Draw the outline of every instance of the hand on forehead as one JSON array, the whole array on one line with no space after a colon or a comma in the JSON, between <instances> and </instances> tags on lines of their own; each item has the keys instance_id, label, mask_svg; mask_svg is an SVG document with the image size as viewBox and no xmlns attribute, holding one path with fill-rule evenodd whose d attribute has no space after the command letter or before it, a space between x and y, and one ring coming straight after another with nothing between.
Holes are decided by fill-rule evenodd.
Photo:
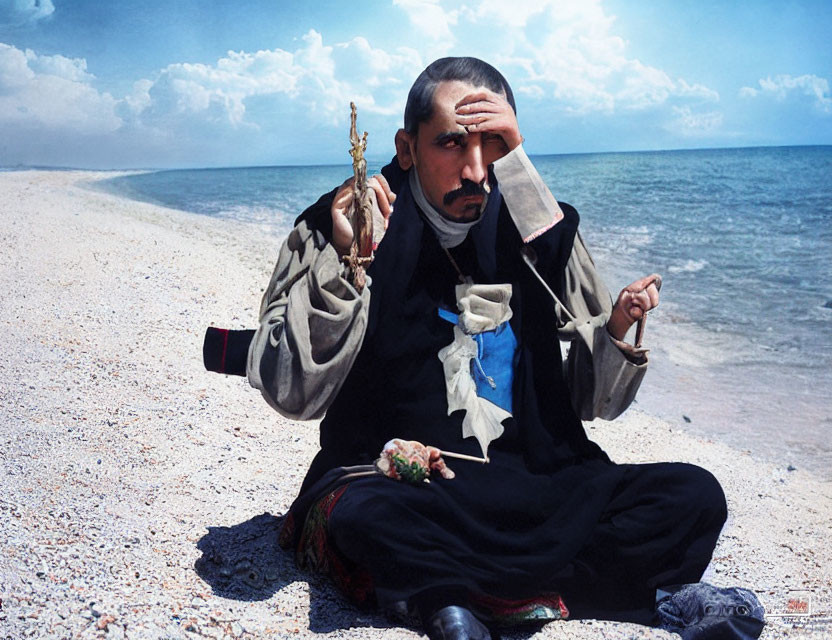
<instances>
[{"instance_id":1,"label":"hand on forehead","mask_svg":"<svg viewBox=\"0 0 832 640\"><path fill-rule=\"evenodd\" d=\"M485 136L492 135L499 136L506 145L504 153L508 153L522 143L523 139L520 133L516 115L503 93L497 93L485 87L476 87L466 82L443 83L438 87L434 104L435 109L443 111L435 114L448 121L453 120L453 129L458 131L461 127L465 134L480 133ZM453 116L449 113L453 102ZM442 100L441 106L438 99Z\"/></svg>"},{"instance_id":2,"label":"hand on forehead","mask_svg":"<svg viewBox=\"0 0 832 640\"><path fill-rule=\"evenodd\" d=\"M479 86L466 82L456 80L441 82L437 87L434 94L431 121L440 121L451 129L460 128L463 123L458 123L458 116L463 114L476 113L484 109L493 109L501 102L506 102L504 95L498 94L483 86Z\"/></svg>"}]
</instances>

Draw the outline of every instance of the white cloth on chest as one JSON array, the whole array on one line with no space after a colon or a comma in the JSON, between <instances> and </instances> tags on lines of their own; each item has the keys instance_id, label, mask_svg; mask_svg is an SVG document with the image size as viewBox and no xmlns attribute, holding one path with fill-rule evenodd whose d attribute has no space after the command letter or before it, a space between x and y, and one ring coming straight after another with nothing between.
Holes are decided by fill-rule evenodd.
<instances>
[{"instance_id":1,"label":"white cloth on chest","mask_svg":"<svg viewBox=\"0 0 832 640\"><path fill-rule=\"evenodd\" d=\"M469 277L466 282L456 287L457 304L460 311L458 322L454 329L454 341L439 351L438 356L443 365L448 406L448 415L460 409L465 410L462 427L464 438L474 436L479 443L485 458L490 442L500 437L504 430L502 421L512 416L509 412L477 394L477 387L471 372L471 363L478 358L478 345L473 335L495 330L513 316L509 305L512 292L511 284L488 285L474 284Z\"/></svg>"}]
</instances>

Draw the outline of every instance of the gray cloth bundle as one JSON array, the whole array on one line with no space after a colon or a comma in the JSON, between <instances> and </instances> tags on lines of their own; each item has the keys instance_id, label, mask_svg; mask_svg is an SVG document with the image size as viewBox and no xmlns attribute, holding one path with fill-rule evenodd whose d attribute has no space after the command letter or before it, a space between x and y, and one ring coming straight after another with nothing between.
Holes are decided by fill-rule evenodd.
<instances>
[{"instance_id":1,"label":"gray cloth bundle","mask_svg":"<svg viewBox=\"0 0 832 640\"><path fill-rule=\"evenodd\" d=\"M750 640L758 638L765 624L765 611L754 593L749 590L737 587L729 588L719 588L707 583L697 583L663 588L658 591L656 611L658 619L658 627L678 634L685 640Z\"/></svg>"}]
</instances>

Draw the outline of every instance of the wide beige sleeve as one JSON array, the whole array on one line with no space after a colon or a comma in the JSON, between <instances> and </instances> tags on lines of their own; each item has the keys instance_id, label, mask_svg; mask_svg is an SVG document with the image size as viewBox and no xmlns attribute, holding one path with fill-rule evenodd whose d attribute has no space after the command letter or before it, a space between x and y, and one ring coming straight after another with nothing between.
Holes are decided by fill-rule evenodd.
<instances>
[{"instance_id":1,"label":"wide beige sleeve","mask_svg":"<svg viewBox=\"0 0 832 640\"><path fill-rule=\"evenodd\" d=\"M632 402L644 376L647 365L646 352L614 339L605 328L612 309L612 302L608 289L601 280L581 237L577 233L566 271L566 286L563 302L558 298L536 270L534 252L528 244L556 225L564 217L560 207L522 147L518 147L494 164L501 192L517 229L527 247L523 251L524 259L552 296L558 318L558 338L571 343L565 369L573 406L581 419L590 420L598 417L610 420L621 414Z\"/></svg>"},{"instance_id":2,"label":"wide beige sleeve","mask_svg":"<svg viewBox=\"0 0 832 640\"><path fill-rule=\"evenodd\" d=\"M283 415L295 419L314 419L322 416L340 389L355 360L362 343L366 327L370 296L369 285L360 295L344 277L344 269L331 245L301 222L288 236L281 249L275 269L262 300L260 311L260 324L250 345L247 364L247 374L250 384L261 391L268 403Z\"/></svg>"},{"instance_id":3,"label":"wide beige sleeve","mask_svg":"<svg viewBox=\"0 0 832 640\"><path fill-rule=\"evenodd\" d=\"M597 417L611 421L630 406L646 372L647 364L646 350L633 347L612 337L606 327L612 308L610 293L599 276L580 234L576 234L571 255L566 268L566 278L563 303L559 311L559 339L570 342L570 348L565 367L573 406L581 419L591 420Z\"/></svg>"}]
</instances>

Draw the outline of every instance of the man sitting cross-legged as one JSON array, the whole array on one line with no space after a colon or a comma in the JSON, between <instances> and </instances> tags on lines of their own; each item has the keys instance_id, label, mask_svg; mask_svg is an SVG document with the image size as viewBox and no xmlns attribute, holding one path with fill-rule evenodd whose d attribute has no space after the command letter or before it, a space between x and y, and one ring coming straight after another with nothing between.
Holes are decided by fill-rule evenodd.
<instances>
[{"instance_id":1,"label":"man sitting cross-legged","mask_svg":"<svg viewBox=\"0 0 832 640\"><path fill-rule=\"evenodd\" d=\"M376 193L378 228L384 228L363 292L353 287L341 260L353 241L348 215L354 195L349 181L303 213L286 241L262 303L259 326L249 350L247 377L277 411L297 419L322 418L320 447L286 521L282 542L296 550L300 561L327 570L352 600L418 612L431 638L486 638L489 625L571 617L595 617L654 624L657 587L698 582L709 561L727 513L722 488L708 471L686 463L616 464L587 437L580 419L614 418L630 404L648 366L645 351L621 342L628 328L658 303L658 276L648 276L622 291L614 306L580 237L576 209L554 199L524 152L510 87L498 70L474 58L445 58L432 63L417 79L408 96L404 126L395 136L396 158L370 183ZM401 465L415 460L432 472L429 483L392 480L410 473ZM442 457L442 451L489 459L487 463ZM558 340L572 343L564 364Z\"/></svg>"}]
</instances>

